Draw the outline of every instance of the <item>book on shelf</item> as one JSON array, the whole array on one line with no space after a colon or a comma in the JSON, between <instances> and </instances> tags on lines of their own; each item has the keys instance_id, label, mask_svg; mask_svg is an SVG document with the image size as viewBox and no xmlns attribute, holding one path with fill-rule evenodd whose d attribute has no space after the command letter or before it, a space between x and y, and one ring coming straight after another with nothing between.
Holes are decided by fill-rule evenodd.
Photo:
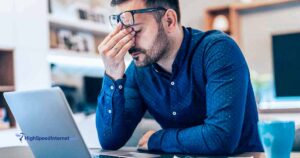
<instances>
[{"instance_id":1,"label":"book on shelf","mask_svg":"<svg viewBox=\"0 0 300 158\"><path fill-rule=\"evenodd\" d=\"M95 35L91 33L82 32L69 30L67 29L57 29L51 28L50 31L50 48L53 49L66 50L71 52L86 53L91 53L98 54L98 45L102 42L105 37L99 35Z\"/></svg>"},{"instance_id":2,"label":"book on shelf","mask_svg":"<svg viewBox=\"0 0 300 158\"><path fill-rule=\"evenodd\" d=\"M3 97L1 96L4 94L0 93L1 94L0 101L0 129L7 129L11 126L10 125L9 119L7 111L5 104L6 104Z\"/></svg>"},{"instance_id":3,"label":"book on shelf","mask_svg":"<svg viewBox=\"0 0 300 158\"><path fill-rule=\"evenodd\" d=\"M10 127L10 124L8 116L5 108L4 107L0 107L0 129L6 129Z\"/></svg>"},{"instance_id":4,"label":"book on shelf","mask_svg":"<svg viewBox=\"0 0 300 158\"><path fill-rule=\"evenodd\" d=\"M50 48L58 48L58 41L57 30L55 29L50 29Z\"/></svg>"},{"instance_id":5,"label":"book on shelf","mask_svg":"<svg viewBox=\"0 0 300 158\"><path fill-rule=\"evenodd\" d=\"M92 1L76 1L72 0L67 2L63 2L60 0L49 0L49 14L67 19L76 20L88 21L96 24L105 25L109 25L109 21L107 17L111 14L111 11L105 7L103 7L100 3L96 3Z\"/></svg>"}]
</instances>

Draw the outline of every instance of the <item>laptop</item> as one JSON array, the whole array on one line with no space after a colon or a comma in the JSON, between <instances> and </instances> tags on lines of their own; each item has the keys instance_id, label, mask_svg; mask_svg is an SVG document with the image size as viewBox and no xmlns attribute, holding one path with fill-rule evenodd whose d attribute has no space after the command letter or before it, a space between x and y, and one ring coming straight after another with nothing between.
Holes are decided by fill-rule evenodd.
<instances>
[{"instance_id":1,"label":"laptop","mask_svg":"<svg viewBox=\"0 0 300 158\"><path fill-rule=\"evenodd\" d=\"M88 158L92 157L76 125L65 97L61 89L59 88L51 88L51 89L20 92L8 92L3 94L10 108L22 131L20 139L26 140L36 158L41 158L51 157L62 158L70 157L75 158Z\"/></svg>"},{"instance_id":2,"label":"laptop","mask_svg":"<svg viewBox=\"0 0 300 158\"><path fill-rule=\"evenodd\" d=\"M72 157L72 158L111 157L161 157L158 155L137 152L136 148L126 148L116 151L104 151L98 148L88 149L73 118L72 112L64 95L61 89L57 87L48 89L18 92L8 92L3 94L10 108L22 131L23 132L18 134L21 141L26 140L32 152L36 158L48 158L46 157L65 158Z\"/></svg>"}]
</instances>

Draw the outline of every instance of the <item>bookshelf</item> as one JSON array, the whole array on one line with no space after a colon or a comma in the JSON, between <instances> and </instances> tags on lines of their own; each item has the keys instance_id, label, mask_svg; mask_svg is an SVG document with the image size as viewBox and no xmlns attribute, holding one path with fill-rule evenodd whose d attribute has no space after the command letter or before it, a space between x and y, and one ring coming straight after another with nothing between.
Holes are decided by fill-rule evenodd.
<instances>
[{"instance_id":1,"label":"bookshelf","mask_svg":"<svg viewBox=\"0 0 300 158\"><path fill-rule=\"evenodd\" d=\"M56 15L52 15L51 12L48 17L49 22L51 27L58 28L64 28L79 31L91 32L98 35L104 35L109 34L112 29L106 25L100 24L95 23L95 22L84 20L70 18L66 18L60 17Z\"/></svg>"},{"instance_id":2,"label":"bookshelf","mask_svg":"<svg viewBox=\"0 0 300 158\"><path fill-rule=\"evenodd\" d=\"M235 3L228 5L212 7L208 8L205 12L205 30L209 30L216 29L215 26L219 26L215 24L220 22L220 25L226 23L222 21L226 21L227 27L223 27L227 29L221 30L228 34L241 46L240 29L240 24L241 12L254 9L258 9L267 7L278 6L291 3L299 3L299 0L270 0L268 1L256 1L248 3Z\"/></svg>"},{"instance_id":3,"label":"bookshelf","mask_svg":"<svg viewBox=\"0 0 300 158\"><path fill-rule=\"evenodd\" d=\"M4 49L0 49L0 130L11 128L16 126L16 123L14 118L3 96L4 91L5 92L13 91L15 90L14 81L14 64L13 52L12 50Z\"/></svg>"},{"instance_id":4,"label":"bookshelf","mask_svg":"<svg viewBox=\"0 0 300 158\"><path fill-rule=\"evenodd\" d=\"M97 49L98 46L103 40L112 30L108 18L110 11L106 9L106 6L100 3L95 4L91 2L73 2L75 3L64 5L66 4L59 3L55 0L48 0L48 15L49 37L49 48L47 57L47 61L51 64L85 68L87 67L91 68L104 69L104 65L101 62L100 56ZM63 10L60 8L65 8Z\"/></svg>"}]
</instances>

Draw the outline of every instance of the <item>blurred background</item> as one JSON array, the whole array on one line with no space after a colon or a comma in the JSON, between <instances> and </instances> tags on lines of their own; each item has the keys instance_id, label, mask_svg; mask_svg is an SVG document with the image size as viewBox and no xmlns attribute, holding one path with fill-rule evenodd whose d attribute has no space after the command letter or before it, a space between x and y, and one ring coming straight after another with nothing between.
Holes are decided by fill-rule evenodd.
<instances>
[{"instance_id":1,"label":"blurred background","mask_svg":"<svg viewBox=\"0 0 300 158\"><path fill-rule=\"evenodd\" d=\"M19 142L13 134L20 130L3 97L3 92L28 90L46 88L57 86L61 87L65 94L84 138L89 146L99 146L94 121L97 97L101 88L104 67L97 50L97 46L112 29L107 18L110 14L115 13L109 4L110 0L0 0L0 147L14 145L27 145ZM205 31L215 29L223 31L232 37L238 43L244 54L249 66L261 120L294 120L299 125L300 100L300 0L180 0L182 19L182 25L191 27ZM161 128L147 114L132 138L127 145L135 146L142 133L150 127ZM130 63L132 57L126 56L126 64Z\"/></svg>"}]
</instances>

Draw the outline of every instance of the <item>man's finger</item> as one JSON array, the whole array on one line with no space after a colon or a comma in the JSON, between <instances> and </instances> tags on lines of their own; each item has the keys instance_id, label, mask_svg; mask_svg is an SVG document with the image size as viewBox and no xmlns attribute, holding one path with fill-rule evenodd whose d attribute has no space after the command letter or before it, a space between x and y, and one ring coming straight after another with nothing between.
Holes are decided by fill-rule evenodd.
<instances>
[{"instance_id":1,"label":"man's finger","mask_svg":"<svg viewBox=\"0 0 300 158\"><path fill-rule=\"evenodd\" d=\"M115 57L115 58L120 59L120 58L124 58L124 57L130 48L134 46L134 40L136 39L132 38L134 39L130 39L132 40L130 41L123 46L123 47Z\"/></svg>"},{"instance_id":2,"label":"man's finger","mask_svg":"<svg viewBox=\"0 0 300 158\"><path fill-rule=\"evenodd\" d=\"M140 146L145 144L146 140L146 134L144 134L140 139L138 144L140 145Z\"/></svg>"},{"instance_id":3,"label":"man's finger","mask_svg":"<svg viewBox=\"0 0 300 158\"><path fill-rule=\"evenodd\" d=\"M145 139L146 138L142 137L139 142L138 145L139 146L143 146L145 143Z\"/></svg>"},{"instance_id":4,"label":"man's finger","mask_svg":"<svg viewBox=\"0 0 300 158\"><path fill-rule=\"evenodd\" d=\"M113 57L114 57L121 53L122 53L123 50L122 50L125 46L125 51L127 48L127 51L131 48L132 44L129 45L131 46L126 46L127 42L128 43L134 38L134 34L130 34L126 36L117 43L112 49L109 54L106 55Z\"/></svg>"},{"instance_id":5,"label":"man's finger","mask_svg":"<svg viewBox=\"0 0 300 158\"><path fill-rule=\"evenodd\" d=\"M107 44L107 42L119 32L120 32L122 28L122 24L120 23L118 23L117 26L113 31L114 32L112 32L107 36L105 38L102 42L103 45Z\"/></svg>"},{"instance_id":6,"label":"man's finger","mask_svg":"<svg viewBox=\"0 0 300 158\"><path fill-rule=\"evenodd\" d=\"M126 29L125 29L119 32L113 37L112 37L108 43L106 45L107 49L109 49L109 50L113 48L119 41L127 35L132 32L132 29L128 28Z\"/></svg>"}]
</instances>

